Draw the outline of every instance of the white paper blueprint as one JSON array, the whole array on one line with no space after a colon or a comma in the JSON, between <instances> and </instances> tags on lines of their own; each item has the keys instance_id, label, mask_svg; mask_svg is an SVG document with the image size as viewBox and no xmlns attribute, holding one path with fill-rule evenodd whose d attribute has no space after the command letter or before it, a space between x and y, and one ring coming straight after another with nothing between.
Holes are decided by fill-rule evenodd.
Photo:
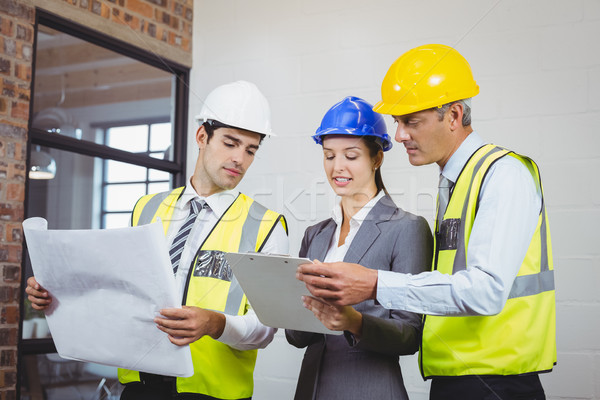
<instances>
[{"instance_id":1,"label":"white paper blueprint","mask_svg":"<svg viewBox=\"0 0 600 400\"><path fill-rule=\"evenodd\" d=\"M301 296L312 296L304 283L296 279L295 276L298 265L313 262L307 259L254 253L225 253L226 258L257 316L263 324L271 327L291 329L310 332L339 335L343 332L329 330L314 316L313 312L303 307Z\"/></svg>"},{"instance_id":2,"label":"white paper blueprint","mask_svg":"<svg viewBox=\"0 0 600 400\"><path fill-rule=\"evenodd\" d=\"M153 320L162 308L181 307L181 301L178 296L161 222L130 228L99 230L47 230L47 220L41 218L29 218L22 223L34 274L37 280L51 295L53 299L51 306L45 313L59 355L63 357L163 375L187 377L193 375L193 366L189 346L177 346L171 343L165 333L159 330Z\"/></svg>"}]
</instances>

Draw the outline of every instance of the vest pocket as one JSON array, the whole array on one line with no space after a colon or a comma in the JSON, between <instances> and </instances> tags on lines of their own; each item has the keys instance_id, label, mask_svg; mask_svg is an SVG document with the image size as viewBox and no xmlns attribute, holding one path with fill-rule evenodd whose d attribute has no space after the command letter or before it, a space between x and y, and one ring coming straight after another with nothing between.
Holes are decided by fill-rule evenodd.
<instances>
[{"instance_id":1,"label":"vest pocket","mask_svg":"<svg viewBox=\"0 0 600 400\"><path fill-rule=\"evenodd\" d=\"M208 277L223 280L229 282L232 280L233 276L232 270L224 256L224 252L213 250L201 250L198 254L194 267L193 274L194 277Z\"/></svg>"},{"instance_id":2,"label":"vest pocket","mask_svg":"<svg viewBox=\"0 0 600 400\"><path fill-rule=\"evenodd\" d=\"M461 223L461 219L446 219L442 221L439 231L436 235L437 235L436 240L439 244L439 250L456 250L459 240L460 229Z\"/></svg>"}]
</instances>

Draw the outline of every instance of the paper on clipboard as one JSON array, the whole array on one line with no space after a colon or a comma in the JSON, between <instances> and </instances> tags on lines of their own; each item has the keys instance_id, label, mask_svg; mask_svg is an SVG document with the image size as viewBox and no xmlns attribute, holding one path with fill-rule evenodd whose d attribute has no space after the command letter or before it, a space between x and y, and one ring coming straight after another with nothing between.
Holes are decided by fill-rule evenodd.
<instances>
[{"instance_id":1,"label":"paper on clipboard","mask_svg":"<svg viewBox=\"0 0 600 400\"><path fill-rule=\"evenodd\" d=\"M304 308L301 297L311 295L304 283L295 278L296 270L298 265L313 262L305 258L298 258L257 253L225 253L226 258L236 278L239 282L259 320L265 325L272 327L336 335L342 334L342 332L329 330L318 320L310 310Z\"/></svg>"},{"instance_id":2,"label":"paper on clipboard","mask_svg":"<svg viewBox=\"0 0 600 400\"><path fill-rule=\"evenodd\" d=\"M52 295L53 300L50 307L46 312L46 318L60 357L164 375L187 377L193 375L193 365L189 346L177 346L171 343L165 333L157 329L153 320L161 308L181 307L173 276L162 224L156 223L130 228L99 230L47 230L47 220L41 218L30 218L22 222L33 269L37 281Z\"/></svg>"}]
</instances>

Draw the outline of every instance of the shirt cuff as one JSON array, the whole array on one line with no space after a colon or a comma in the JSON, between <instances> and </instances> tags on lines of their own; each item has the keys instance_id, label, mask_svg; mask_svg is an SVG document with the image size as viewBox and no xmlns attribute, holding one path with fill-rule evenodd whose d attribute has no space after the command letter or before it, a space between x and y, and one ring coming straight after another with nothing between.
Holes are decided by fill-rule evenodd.
<instances>
[{"instance_id":1,"label":"shirt cuff","mask_svg":"<svg viewBox=\"0 0 600 400\"><path fill-rule=\"evenodd\" d=\"M231 346L235 346L239 344L245 336L246 332L246 324L244 320L238 316L234 316L226 314L225 315L226 320L224 329L222 335L217 339L218 341Z\"/></svg>"},{"instance_id":2,"label":"shirt cuff","mask_svg":"<svg viewBox=\"0 0 600 400\"><path fill-rule=\"evenodd\" d=\"M406 295L408 283L411 275L389 271L385 271L379 270L378 272L376 301L382 306L387 309L405 309L406 303Z\"/></svg>"},{"instance_id":3,"label":"shirt cuff","mask_svg":"<svg viewBox=\"0 0 600 400\"><path fill-rule=\"evenodd\" d=\"M277 329L262 325L254 312L251 309L247 314L235 316L224 314L226 318L225 325L222 335L216 340L238 350L247 350L263 348L267 346L272 341Z\"/></svg>"}]
</instances>

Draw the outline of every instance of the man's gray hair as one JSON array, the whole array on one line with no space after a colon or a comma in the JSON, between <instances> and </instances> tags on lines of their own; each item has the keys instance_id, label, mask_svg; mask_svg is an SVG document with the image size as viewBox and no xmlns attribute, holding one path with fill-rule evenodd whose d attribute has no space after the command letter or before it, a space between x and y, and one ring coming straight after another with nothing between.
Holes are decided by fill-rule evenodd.
<instances>
[{"instance_id":1,"label":"man's gray hair","mask_svg":"<svg viewBox=\"0 0 600 400\"><path fill-rule=\"evenodd\" d=\"M458 103L462 104L463 108L463 112L462 125L467 126L471 125L471 109L470 105L472 100L470 98L466 99L460 100L444 104L440 107L433 107L438 112L439 120L441 121L448 110L452 104Z\"/></svg>"}]
</instances>

